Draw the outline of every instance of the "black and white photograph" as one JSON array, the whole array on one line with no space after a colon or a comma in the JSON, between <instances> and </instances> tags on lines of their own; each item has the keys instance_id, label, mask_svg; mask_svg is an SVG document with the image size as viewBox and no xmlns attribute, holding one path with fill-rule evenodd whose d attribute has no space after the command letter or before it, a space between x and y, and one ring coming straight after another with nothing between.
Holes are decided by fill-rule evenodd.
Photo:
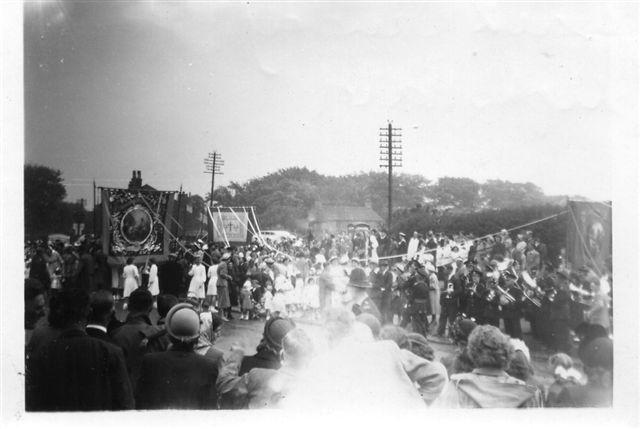
<instances>
[{"instance_id":1,"label":"black and white photograph","mask_svg":"<svg viewBox=\"0 0 640 429\"><path fill-rule=\"evenodd\" d=\"M7 426L62 426L150 424L177 425L177 414L198 425L272 426L291 415L296 427L315 427L314 415L365 426L439 425L496 426L545 425L637 427L638 423L638 2L372 2L120 1L41 0L3 4L2 141L2 415Z\"/></svg>"}]
</instances>

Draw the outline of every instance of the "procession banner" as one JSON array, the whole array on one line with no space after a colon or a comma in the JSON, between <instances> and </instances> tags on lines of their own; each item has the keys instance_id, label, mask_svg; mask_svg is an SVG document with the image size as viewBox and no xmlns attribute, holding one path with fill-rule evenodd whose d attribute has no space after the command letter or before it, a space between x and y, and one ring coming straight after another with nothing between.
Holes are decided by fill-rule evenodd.
<instances>
[{"instance_id":1,"label":"procession banner","mask_svg":"<svg viewBox=\"0 0 640 429\"><path fill-rule=\"evenodd\" d=\"M174 203L173 191L150 191L108 188L101 188L103 220L102 235L104 253L109 256L114 257L165 255L169 253L170 234L165 231L165 225L169 224Z\"/></svg>"},{"instance_id":2,"label":"procession banner","mask_svg":"<svg viewBox=\"0 0 640 429\"><path fill-rule=\"evenodd\" d=\"M576 269L586 265L598 272L602 273L609 264L612 252L612 209L610 203L571 201L568 204L570 221L567 233L567 258L572 265Z\"/></svg>"},{"instance_id":3,"label":"procession banner","mask_svg":"<svg viewBox=\"0 0 640 429\"><path fill-rule=\"evenodd\" d=\"M248 239L248 227L249 217L246 211L239 211L233 212L228 208L219 207L211 210L213 221L216 225L213 229L214 242L223 242L227 241L231 244L246 244Z\"/></svg>"}]
</instances>

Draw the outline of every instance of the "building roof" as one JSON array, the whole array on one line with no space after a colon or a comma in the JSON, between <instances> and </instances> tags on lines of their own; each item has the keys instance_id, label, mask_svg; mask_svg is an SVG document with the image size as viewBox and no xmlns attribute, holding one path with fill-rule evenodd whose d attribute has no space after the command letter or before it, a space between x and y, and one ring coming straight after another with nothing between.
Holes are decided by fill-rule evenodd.
<instances>
[{"instance_id":1,"label":"building roof","mask_svg":"<svg viewBox=\"0 0 640 429\"><path fill-rule=\"evenodd\" d=\"M329 222L333 221L350 222L368 221L371 222L383 222L383 219L371 208L364 206L345 206L331 205L333 206L322 205L322 206L312 208L309 214L309 220L312 222Z\"/></svg>"}]
</instances>

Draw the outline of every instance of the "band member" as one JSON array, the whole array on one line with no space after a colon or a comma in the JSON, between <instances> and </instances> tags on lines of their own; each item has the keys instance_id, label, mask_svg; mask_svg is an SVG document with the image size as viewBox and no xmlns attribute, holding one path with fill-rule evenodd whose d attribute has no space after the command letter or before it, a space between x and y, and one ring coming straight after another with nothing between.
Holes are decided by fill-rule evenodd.
<instances>
[{"instance_id":1,"label":"band member","mask_svg":"<svg viewBox=\"0 0 640 429\"><path fill-rule=\"evenodd\" d=\"M489 277L480 283L479 294L481 299L480 304L478 323L481 324L489 324L493 326L499 327L500 311L500 304L499 300L500 296L494 285L495 281L492 277ZM489 268L489 273L491 273L491 269Z\"/></svg>"},{"instance_id":2,"label":"band member","mask_svg":"<svg viewBox=\"0 0 640 429\"><path fill-rule=\"evenodd\" d=\"M570 307L571 299L569 287L569 276L562 271L557 272L557 282L556 286L550 293L549 299L550 303L550 316L549 314L550 324L551 346L557 351L569 353L571 349L569 324L570 322Z\"/></svg>"},{"instance_id":3,"label":"band member","mask_svg":"<svg viewBox=\"0 0 640 429\"><path fill-rule=\"evenodd\" d=\"M466 283L460 299L460 311L469 317L475 319L476 321L481 319L482 300L481 293L484 287L481 283L482 273L477 270L472 270L470 278Z\"/></svg>"},{"instance_id":4,"label":"band member","mask_svg":"<svg viewBox=\"0 0 640 429\"><path fill-rule=\"evenodd\" d=\"M508 293L501 296L502 316L504 323L506 334L513 338L522 339L521 321L522 313L522 303L523 293L516 285L517 276L510 271L505 271L503 276L504 280L504 285L503 289Z\"/></svg>"},{"instance_id":5,"label":"band member","mask_svg":"<svg viewBox=\"0 0 640 429\"><path fill-rule=\"evenodd\" d=\"M431 312L430 298L429 279L428 273L417 262L413 262L414 268L412 276L407 283L405 290L408 300L408 314L412 324L413 331L427 337L429 324L428 316Z\"/></svg>"}]
</instances>

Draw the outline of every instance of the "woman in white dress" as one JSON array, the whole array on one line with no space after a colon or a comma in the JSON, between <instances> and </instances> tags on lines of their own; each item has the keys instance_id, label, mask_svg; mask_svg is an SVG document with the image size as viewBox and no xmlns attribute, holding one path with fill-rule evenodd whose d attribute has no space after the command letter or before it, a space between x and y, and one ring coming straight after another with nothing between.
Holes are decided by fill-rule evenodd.
<instances>
[{"instance_id":1,"label":"woman in white dress","mask_svg":"<svg viewBox=\"0 0 640 429\"><path fill-rule=\"evenodd\" d=\"M128 301L128 298L131 293L139 287L140 277L139 272L137 266L133 264L134 258L130 257L126 260L126 265L123 269L124 287L123 294L123 298ZM125 304L126 307L126 301Z\"/></svg>"},{"instance_id":2,"label":"woman in white dress","mask_svg":"<svg viewBox=\"0 0 640 429\"><path fill-rule=\"evenodd\" d=\"M155 258L150 258L149 261L150 264L149 273L148 289L152 295L154 303L155 304L158 294L159 296L160 291L159 287L158 268Z\"/></svg>"},{"instance_id":3,"label":"woman in white dress","mask_svg":"<svg viewBox=\"0 0 640 429\"><path fill-rule=\"evenodd\" d=\"M213 257L211 266L208 269L207 275L208 279L206 298L208 302L211 309L215 309L217 305L217 285L218 275L217 273L219 262L218 258Z\"/></svg>"},{"instance_id":4,"label":"woman in white dress","mask_svg":"<svg viewBox=\"0 0 640 429\"><path fill-rule=\"evenodd\" d=\"M190 283L188 293L188 297L193 297L197 298L200 306L205 297L205 283L207 276L206 270L204 266L201 262L201 257L199 256L195 258L194 263L191 267L188 275L192 277Z\"/></svg>"}]
</instances>

